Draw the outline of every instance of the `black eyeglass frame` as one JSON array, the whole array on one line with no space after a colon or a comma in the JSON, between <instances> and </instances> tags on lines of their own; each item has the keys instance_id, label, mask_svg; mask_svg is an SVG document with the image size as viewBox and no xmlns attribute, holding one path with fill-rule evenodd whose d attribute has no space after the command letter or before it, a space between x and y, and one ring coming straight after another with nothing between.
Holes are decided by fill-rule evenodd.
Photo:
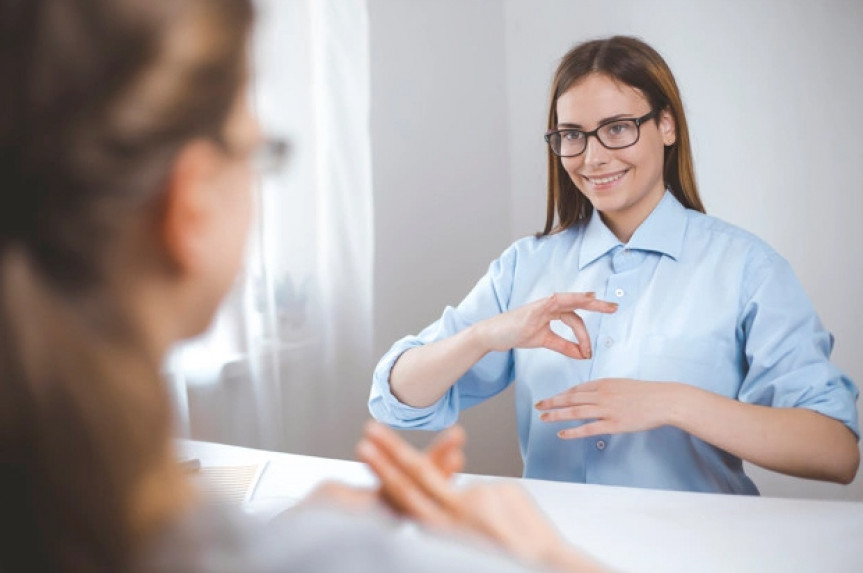
<instances>
[{"instance_id":1,"label":"black eyeglass frame","mask_svg":"<svg viewBox=\"0 0 863 573\"><path fill-rule=\"evenodd\" d=\"M283 138L264 135L248 152L254 170L261 176L270 175L281 171L289 160L293 152L293 147L290 140ZM233 155L241 152L219 136L210 139L226 153Z\"/></svg>"},{"instance_id":2,"label":"black eyeglass frame","mask_svg":"<svg viewBox=\"0 0 863 573\"><path fill-rule=\"evenodd\" d=\"M558 157L567 158L576 157L582 155L587 149L588 142L590 136L594 136L599 143L604 147L611 150L623 149L635 145L640 139L640 126L645 122L655 118L659 114L659 109L654 109L642 116L637 118L622 118L610 119L601 123L592 131L587 131L571 128L552 130L545 133L544 138L548 145L550 150ZM636 128L636 139L631 143L620 146L611 146L606 144L598 135L599 130L608 125L620 122L633 122ZM562 155L555 150L551 143L551 137L557 134L574 131L582 133L585 137L584 142L584 148L581 152L571 155Z\"/></svg>"},{"instance_id":3,"label":"black eyeglass frame","mask_svg":"<svg viewBox=\"0 0 863 573\"><path fill-rule=\"evenodd\" d=\"M264 137L252 153L252 160L255 167L258 172L263 175L271 174L282 170L290 158L293 150L290 141L282 138L272 137Z\"/></svg>"}]
</instances>

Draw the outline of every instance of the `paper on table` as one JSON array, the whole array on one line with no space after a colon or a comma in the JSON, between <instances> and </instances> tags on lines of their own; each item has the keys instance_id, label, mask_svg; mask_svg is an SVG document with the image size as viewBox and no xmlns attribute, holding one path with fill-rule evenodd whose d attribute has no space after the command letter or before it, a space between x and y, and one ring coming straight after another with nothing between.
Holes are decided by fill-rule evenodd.
<instances>
[{"instance_id":1,"label":"paper on table","mask_svg":"<svg viewBox=\"0 0 863 573\"><path fill-rule=\"evenodd\" d=\"M202 466L194 475L193 479L203 493L216 499L231 504L241 504L250 502L262 475L267 465L267 460L257 464L236 466Z\"/></svg>"}]
</instances>

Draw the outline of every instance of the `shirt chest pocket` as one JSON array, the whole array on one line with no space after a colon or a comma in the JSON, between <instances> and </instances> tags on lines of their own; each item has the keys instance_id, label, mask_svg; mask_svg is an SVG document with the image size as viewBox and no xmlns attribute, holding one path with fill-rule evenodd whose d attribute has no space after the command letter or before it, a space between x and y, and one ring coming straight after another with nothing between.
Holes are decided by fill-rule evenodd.
<instances>
[{"instance_id":1,"label":"shirt chest pocket","mask_svg":"<svg viewBox=\"0 0 863 573\"><path fill-rule=\"evenodd\" d=\"M644 339L639 356L639 374L642 379L650 381L664 381L685 383L735 399L739 390L741 376L734 344L715 336L701 337L670 337L663 335L649 335Z\"/></svg>"}]
</instances>

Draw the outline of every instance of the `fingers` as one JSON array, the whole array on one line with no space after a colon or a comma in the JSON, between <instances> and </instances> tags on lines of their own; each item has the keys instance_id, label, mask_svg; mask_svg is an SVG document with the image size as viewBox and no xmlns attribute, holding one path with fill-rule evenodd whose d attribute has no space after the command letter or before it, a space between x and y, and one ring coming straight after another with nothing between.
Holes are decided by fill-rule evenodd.
<instances>
[{"instance_id":1,"label":"fingers","mask_svg":"<svg viewBox=\"0 0 863 573\"><path fill-rule=\"evenodd\" d=\"M598 401L598 396L595 390L595 384L591 381L568 389L554 396L539 401L533 406L539 410L548 410L588 404L596 404Z\"/></svg>"},{"instance_id":2,"label":"fingers","mask_svg":"<svg viewBox=\"0 0 863 573\"><path fill-rule=\"evenodd\" d=\"M617 309L619 304L600 300L595 298L595 293L587 293L570 292L566 293L555 293L546 299L549 310L553 313L571 312L578 309L586 310L605 313L614 313Z\"/></svg>"},{"instance_id":3,"label":"fingers","mask_svg":"<svg viewBox=\"0 0 863 573\"><path fill-rule=\"evenodd\" d=\"M549 329L542 343L542 346L574 359L582 359L589 358L589 354L585 355L580 345L574 342L564 339ZM588 344L588 354L589 352L589 342Z\"/></svg>"},{"instance_id":4,"label":"fingers","mask_svg":"<svg viewBox=\"0 0 863 573\"><path fill-rule=\"evenodd\" d=\"M544 412L540 415L540 420L547 422L566 421L575 420L594 419L603 417L603 413L600 406L592 405L582 405L563 408L558 408L550 411Z\"/></svg>"},{"instance_id":5,"label":"fingers","mask_svg":"<svg viewBox=\"0 0 863 573\"><path fill-rule=\"evenodd\" d=\"M618 433L617 431L609 421L605 420L598 420L595 422L587 423L577 427L565 429L558 432L558 436L562 439L572 439L583 438L597 435Z\"/></svg>"},{"instance_id":6,"label":"fingers","mask_svg":"<svg viewBox=\"0 0 863 573\"><path fill-rule=\"evenodd\" d=\"M613 313L619 308L617 304L596 299L594 293L556 293L545 299L544 310L548 322L556 319L560 320L570 328L578 342L573 343L553 334L546 338L545 347L576 359L589 359L592 355L590 338L583 320L573 311L580 309L608 313Z\"/></svg>"},{"instance_id":7,"label":"fingers","mask_svg":"<svg viewBox=\"0 0 863 573\"><path fill-rule=\"evenodd\" d=\"M368 464L378 477L381 485L380 489L385 500L396 510L433 526L442 526L447 523L448 519L445 511L418 487L407 475L370 441L364 440L357 445L357 454L359 459Z\"/></svg>"},{"instance_id":8,"label":"fingers","mask_svg":"<svg viewBox=\"0 0 863 573\"><path fill-rule=\"evenodd\" d=\"M353 487L334 481L327 481L320 484L305 497L300 503L304 505L317 504L335 504L343 508L364 510L369 508L377 502L377 492L373 489Z\"/></svg>"},{"instance_id":9,"label":"fingers","mask_svg":"<svg viewBox=\"0 0 863 573\"><path fill-rule=\"evenodd\" d=\"M437 522L441 521L440 517L447 512L459 512L458 495L445 476L426 455L418 451L399 437L394 431L376 422L370 422L366 427L365 436L358 446L358 454L361 460L369 464L381 480L382 489L400 509L421 518Z\"/></svg>"},{"instance_id":10,"label":"fingers","mask_svg":"<svg viewBox=\"0 0 863 573\"><path fill-rule=\"evenodd\" d=\"M465 461L465 457L463 449L466 439L466 434L461 426L455 425L438 434L426 450L426 454L432 462L445 477L449 477L463 470Z\"/></svg>"},{"instance_id":11,"label":"fingers","mask_svg":"<svg viewBox=\"0 0 863 573\"><path fill-rule=\"evenodd\" d=\"M563 323L569 326L578 341L578 345L582 356L586 359L592 358L591 347L589 335L582 319L573 312L566 312L561 314L560 319Z\"/></svg>"}]
</instances>

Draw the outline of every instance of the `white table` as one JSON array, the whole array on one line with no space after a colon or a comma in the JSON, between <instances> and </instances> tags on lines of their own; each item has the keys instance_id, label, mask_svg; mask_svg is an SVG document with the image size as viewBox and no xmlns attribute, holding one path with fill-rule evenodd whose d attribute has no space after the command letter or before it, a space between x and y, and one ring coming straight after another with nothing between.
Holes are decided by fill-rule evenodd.
<instances>
[{"instance_id":1,"label":"white table","mask_svg":"<svg viewBox=\"0 0 863 573\"><path fill-rule=\"evenodd\" d=\"M567 539L605 563L622 571L669 572L863 572L863 503L689 493L518 479ZM373 485L376 481L363 463L271 452L203 442L180 441L181 454L200 458L203 467L267 463L245 510L256 513L274 514L291 506L323 480L333 479L359 486ZM460 474L458 480L509 479Z\"/></svg>"}]
</instances>

